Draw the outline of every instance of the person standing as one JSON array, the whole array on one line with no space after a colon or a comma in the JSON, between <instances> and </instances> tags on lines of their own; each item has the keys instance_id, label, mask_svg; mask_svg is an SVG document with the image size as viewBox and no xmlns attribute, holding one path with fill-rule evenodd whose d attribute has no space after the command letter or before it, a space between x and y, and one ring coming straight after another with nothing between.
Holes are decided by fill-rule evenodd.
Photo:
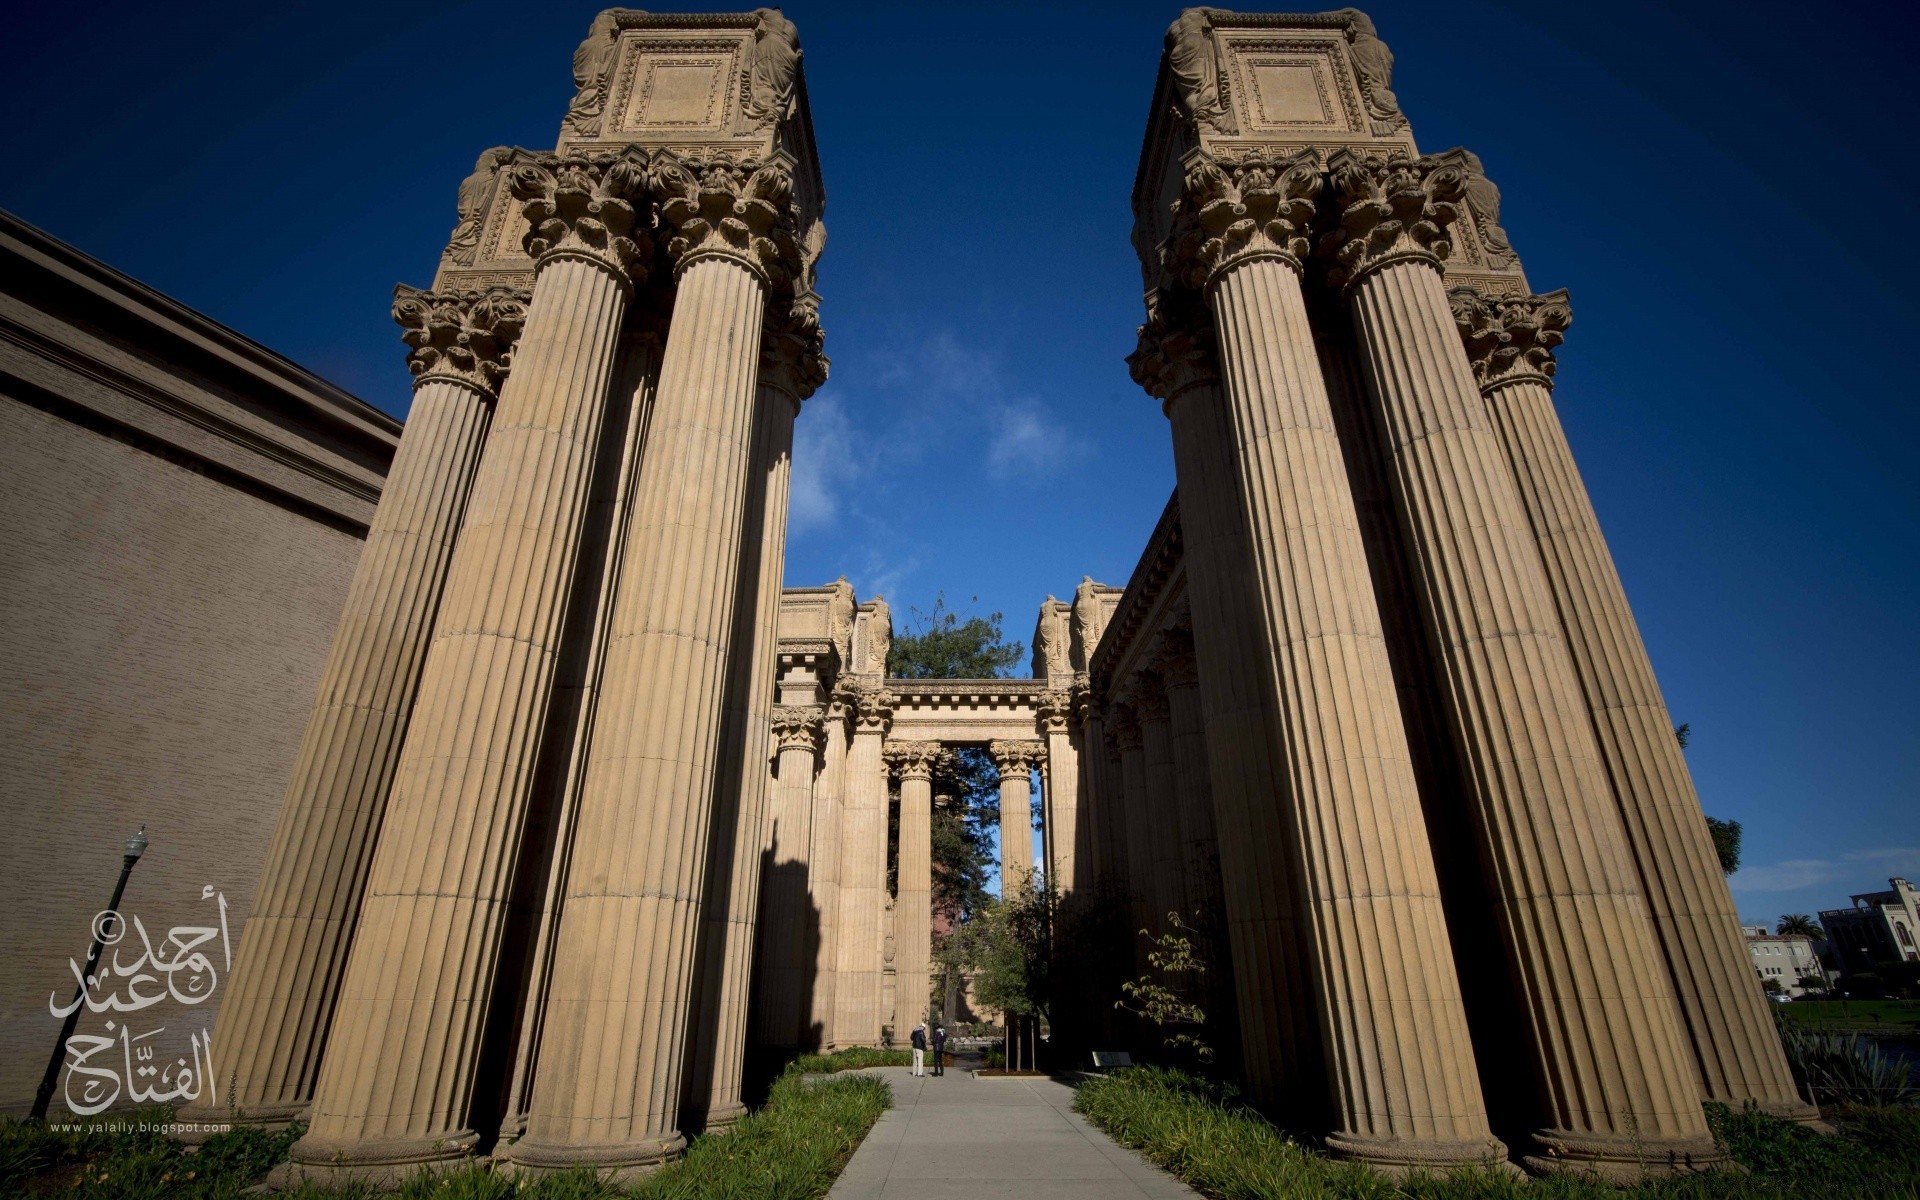
<instances>
[{"instance_id":1,"label":"person standing","mask_svg":"<svg viewBox=\"0 0 1920 1200\"><path fill-rule=\"evenodd\" d=\"M936 1023L932 1032L933 1069L932 1074L936 1076L944 1076L944 1049L948 1036L943 1025Z\"/></svg>"},{"instance_id":2,"label":"person standing","mask_svg":"<svg viewBox=\"0 0 1920 1200\"><path fill-rule=\"evenodd\" d=\"M913 1029L910 1038L913 1063L911 1072L913 1076L925 1076L926 1072L925 1066L928 1041L926 1024L922 1022Z\"/></svg>"}]
</instances>

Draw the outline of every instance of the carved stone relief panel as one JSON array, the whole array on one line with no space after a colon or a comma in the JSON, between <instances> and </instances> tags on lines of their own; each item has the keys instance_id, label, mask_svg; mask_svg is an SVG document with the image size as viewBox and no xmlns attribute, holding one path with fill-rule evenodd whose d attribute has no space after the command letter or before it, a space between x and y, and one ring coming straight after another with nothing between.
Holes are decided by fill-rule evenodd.
<instances>
[{"instance_id":1,"label":"carved stone relief panel","mask_svg":"<svg viewBox=\"0 0 1920 1200\"><path fill-rule=\"evenodd\" d=\"M645 141L691 137L711 138L724 135L737 104L741 79L738 37L664 41L631 31L623 36L613 83L610 109L615 115L615 126L609 133Z\"/></svg>"},{"instance_id":2,"label":"carved stone relief panel","mask_svg":"<svg viewBox=\"0 0 1920 1200\"><path fill-rule=\"evenodd\" d=\"M1331 39L1226 38L1231 65L1232 99L1244 135L1265 132L1298 135L1308 129L1365 136L1359 95L1339 41Z\"/></svg>"}]
</instances>

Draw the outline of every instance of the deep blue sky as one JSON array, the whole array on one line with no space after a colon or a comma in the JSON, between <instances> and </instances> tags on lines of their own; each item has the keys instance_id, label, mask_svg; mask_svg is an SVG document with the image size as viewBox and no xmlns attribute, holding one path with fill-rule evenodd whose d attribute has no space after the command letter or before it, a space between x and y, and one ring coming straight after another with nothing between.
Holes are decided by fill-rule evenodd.
<instances>
[{"instance_id":1,"label":"deep blue sky","mask_svg":"<svg viewBox=\"0 0 1920 1200\"><path fill-rule=\"evenodd\" d=\"M1577 319L1561 358L1558 400L1677 719L1693 724L1692 764L1709 812L1745 822L1747 865L1734 884L1749 917L1834 905L1898 872L1920 875L1920 668L1916 385L1916 34L1901 6L1738 3L1551 5L1462 1L1368 6L1398 60L1394 85L1423 149L1474 148L1505 193L1504 221L1537 289L1571 288ZM1068 595L1082 573L1123 583L1173 483L1166 423L1123 367L1141 311L1127 200L1169 4L867 6L795 3L830 202L822 290L834 376L800 420L789 583L850 579L906 608L974 596L1024 642L1044 594ZM0 87L1 205L389 409L403 412L409 388L387 302L394 281L426 284L451 225L454 189L480 150L499 143L550 146L571 91L568 62L597 5L335 3L33 4L9 15Z\"/></svg>"}]
</instances>

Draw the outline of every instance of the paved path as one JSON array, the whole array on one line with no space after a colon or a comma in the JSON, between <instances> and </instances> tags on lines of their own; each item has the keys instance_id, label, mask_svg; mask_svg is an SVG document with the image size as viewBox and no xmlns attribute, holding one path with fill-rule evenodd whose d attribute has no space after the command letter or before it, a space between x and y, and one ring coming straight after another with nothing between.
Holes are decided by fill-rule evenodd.
<instances>
[{"instance_id":1,"label":"paved path","mask_svg":"<svg viewBox=\"0 0 1920 1200\"><path fill-rule=\"evenodd\" d=\"M980 1079L950 1068L944 1077L912 1078L909 1067L873 1070L892 1085L893 1104L868 1135L829 1194L829 1200L868 1200L1019 1197L1040 1200L1104 1200L1108 1198L1194 1198L1197 1194L1103 1134L1071 1110L1073 1088L1044 1078Z\"/></svg>"}]
</instances>

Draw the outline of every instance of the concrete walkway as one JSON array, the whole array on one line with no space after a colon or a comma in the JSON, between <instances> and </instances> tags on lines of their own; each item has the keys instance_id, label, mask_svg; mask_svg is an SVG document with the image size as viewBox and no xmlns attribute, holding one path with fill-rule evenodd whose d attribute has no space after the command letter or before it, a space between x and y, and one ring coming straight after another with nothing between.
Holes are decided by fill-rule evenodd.
<instances>
[{"instance_id":1,"label":"concrete walkway","mask_svg":"<svg viewBox=\"0 0 1920 1200\"><path fill-rule=\"evenodd\" d=\"M1196 1193L1104 1135L1071 1110L1073 1088L1044 1078L978 1079L952 1068L942 1077L912 1078L909 1068L879 1068L871 1072L889 1081L894 1103L868 1135L829 1194L829 1200L868 1200L1019 1197L1052 1200L1197 1197Z\"/></svg>"}]
</instances>

